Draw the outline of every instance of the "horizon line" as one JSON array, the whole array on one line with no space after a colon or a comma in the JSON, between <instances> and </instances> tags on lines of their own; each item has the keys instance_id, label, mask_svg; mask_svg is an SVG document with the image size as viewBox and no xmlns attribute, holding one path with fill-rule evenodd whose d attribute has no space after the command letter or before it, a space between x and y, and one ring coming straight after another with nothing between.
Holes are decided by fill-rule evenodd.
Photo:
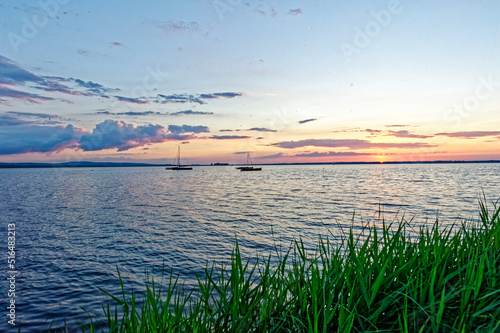
<instances>
[{"instance_id":1,"label":"horizon line","mask_svg":"<svg viewBox=\"0 0 500 333\"><path fill-rule=\"evenodd\" d=\"M0 162L0 168L47 168L52 167L56 168L73 167L159 167L170 166L174 164L143 163L145 162L105 162L83 161L75 161L71 162ZM270 166L277 165L348 165L371 164L450 164L455 163L459 164L472 163L500 163L500 160L435 160L433 161L373 161L331 162L320 162L274 163L266 163L254 164L257 165L266 165ZM189 164L192 166L235 166L246 165L241 163L234 164L226 163L213 163L209 164Z\"/></svg>"}]
</instances>

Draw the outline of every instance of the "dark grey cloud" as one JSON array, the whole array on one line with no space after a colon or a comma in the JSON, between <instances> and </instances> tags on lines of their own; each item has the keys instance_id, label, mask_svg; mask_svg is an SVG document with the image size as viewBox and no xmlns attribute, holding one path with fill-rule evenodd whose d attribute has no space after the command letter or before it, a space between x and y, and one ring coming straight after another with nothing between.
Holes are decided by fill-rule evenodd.
<instances>
[{"instance_id":1,"label":"dark grey cloud","mask_svg":"<svg viewBox=\"0 0 500 333\"><path fill-rule=\"evenodd\" d=\"M37 94L25 92L8 88L4 86L0 86L0 104L6 104L9 102L4 98L16 99L21 100L32 103L38 104L43 101L52 101L56 99L50 97L44 96Z\"/></svg>"},{"instance_id":2,"label":"dark grey cloud","mask_svg":"<svg viewBox=\"0 0 500 333\"><path fill-rule=\"evenodd\" d=\"M218 130L221 132L232 132L249 131L266 132L277 132L277 130L270 129L266 128L258 127L252 127L254 128L244 129L234 129L236 130L228 129L224 129Z\"/></svg>"},{"instance_id":3,"label":"dark grey cloud","mask_svg":"<svg viewBox=\"0 0 500 333\"><path fill-rule=\"evenodd\" d=\"M293 155L284 155L283 153L279 153L271 155L256 157L256 159L270 159L286 157L330 157L353 156L357 156L376 155L373 153L362 153L349 151L343 152L329 151L331 152L315 152L301 153Z\"/></svg>"},{"instance_id":4,"label":"dark grey cloud","mask_svg":"<svg viewBox=\"0 0 500 333\"><path fill-rule=\"evenodd\" d=\"M230 92L224 92L222 93L203 94L200 94L199 96L200 98L204 99L208 99L227 98L231 98L240 97L244 95L242 93Z\"/></svg>"},{"instance_id":5,"label":"dark grey cloud","mask_svg":"<svg viewBox=\"0 0 500 333\"><path fill-rule=\"evenodd\" d=\"M195 133L200 133L209 132L209 128L207 126L197 125L199 126L184 125L178 126L180 125L169 125L168 128L169 132L173 133L174 134Z\"/></svg>"},{"instance_id":6,"label":"dark grey cloud","mask_svg":"<svg viewBox=\"0 0 500 333\"><path fill-rule=\"evenodd\" d=\"M43 82L44 80L43 78L22 68L9 59L1 55L0 56L0 84L15 85L19 84L23 84L27 82Z\"/></svg>"},{"instance_id":7,"label":"dark grey cloud","mask_svg":"<svg viewBox=\"0 0 500 333\"><path fill-rule=\"evenodd\" d=\"M161 113L160 112L148 111L141 112L135 111L122 112L114 113L107 111L98 111L97 114L110 115L117 115L136 116L142 116L157 115L161 115Z\"/></svg>"},{"instance_id":8,"label":"dark grey cloud","mask_svg":"<svg viewBox=\"0 0 500 333\"><path fill-rule=\"evenodd\" d=\"M203 100L198 97L194 95L186 94L173 94L171 95L157 94L156 100L157 102L162 104L169 103L191 103L206 104Z\"/></svg>"},{"instance_id":9,"label":"dark grey cloud","mask_svg":"<svg viewBox=\"0 0 500 333\"><path fill-rule=\"evenodd\" d=\"M277 132L277 130L274 130L266 128L265 128L254 127L249 129L246 131L251 131L268 132Z\"/></svg>"},{"instance_id":10,"label":"dark grey cloud","mask_svg":"<svg viewBox=\"0 0 500 333\"><path fill-rule=\"evenodd\" d=\"M310 139L306 140L292 141L274 143L270 145L287 149L291 149L309 146L321 147L336 148L362 149L379 148L404 148L408 149L415 148L425 148L436 147L436 145L425 143L391 143L371 142L366 140L352 139Z\"/></svg>"},{"instance_id":11,"label":"dark grey cloud","mask_svg":"<svg viewBox=\"0 0 500 333\"><path fill-rule=\"evenodd\" d=\"M362 153L349 151L345 152L341 152L331 151L329 152L320 152L302 153L294 155L296 157L317 157L346 156L358 156L371 155L375 155L372 153Z\"/></svg>"},{"instance_id":12,"label":"dark grey cloud","mask_svg":"<svg viewBox=\"0 0 500 333\"><path fill-rule=\"evenodd\" d=\"M251 138L251 136L247 136L231 135L214 135L210 137L211 139L224 140L242 139L247 139Z\"/></svg>"},{"instance_id":13,"label":"dark grey cloud","mask_svg":"<svg viewBox=\"0 0 500 333\"><path fill-rule=\"evenodd\" d=\"M498 136L500 139L500 131L462 131L460 132L438 133L434 134L437 136L444 136L457 138L474 139L481 137Z\"/></svg>"},{"instance_id":14,"label":"dark grey cloud","mask_svg":"<svg viewBox=\"0 0 500 333\"><path fill-rule=\"evenodd\" d=\"M397 137L402 138L429 138L433 136L423 135L413 134L406 130L392 131L392 130L388 132L388 135Z\"/></svg>"},{"instance_id":15,"label":"dark grey cloud","mask_svg":"<svg viewBox=\"0 0 500 333\"><path fill-rule=\"evenodd\" d=\"M10 118L11 121L7 122L0 122L3 125L20 123L25 124L50 125L56 125L60 124L62 119L57 115L42 113L19 112L17 111L8 111L4 116L0 115L0 119Z\"/></svg>"},{"instance_id":16,"label":"dark grey cloud","mask_svg":"<svg viewBox=\"0 0 500 333\"><path fill-rule=\"evenodd\" d=\"M84 81L80 79L69 78L73 81L80 87L86 88L85 93L90 95L101 96L105 95L108 93L116 92L120 90L121 89L113 88L109 88L97 83L90 81Z\"/></svg>"},{"instance_id":17,"label":"dark grey cloud","mask_svg":"<svg viewBox=\"0 0 500 333\"><path fill-rule=\"evenodd\" d=\"M383 132L382 130L376 129L365 129L364 132L369 132L367 133L376 134L374 133L378 134Z\"/></svg>"},{"instance_id":18,"label":"dark grey cloud","mask_svg":"<svg viewBox=\"0 0 500 333\"><path fill-rule=\"evenodd\" d=\"M156 111L139 111L117 112L112 112L105 110L100 110L95 113L103 115L136 116L148 116L152 115L159 116L173 116L206 115L213 115L213 112L196 111L190 110L186 110L170 113L169 112L163 113ZM143 102L138 104L144 104Z\"/></svg>"},{"instance_id":19,"label":"dark grey cloud","mask_svg":"<svg viewBox=\"0 0 500 333\"><path fill-rule=\"evenodd\" d=\"M301 15L303 14L303 10L300 8L296 8L298 9L291 9L288 13L288 15L295 16Z\"/></svg>"},{"instance_id":20,"label":"dark grey cloud","mask_svg":"<svg viewBox=\"0 0 500 333\"><path fill-rule=\"evenodd\" d=\"M407 130L400 130L396 131L392 130L368 129L364 129L366 130L362 130L362 132L367 132L373 135L392 136L402 138L416 138L423 139L432 137L433 136L417 134L411 132ZM397 127L399 126L393 125L390 127Z\"/></svg>"},{"instance_id":21,"label":"dark grey cloud","mask_svg":"<svg viewBox=\"0 0 500 333\"><path fill-rule=\"evenodd\" d=\"M0 128L8 126L16 126L21 125L30 124L33 122L32 121L21 119L17 117L10 115L4 114L0 114Z\"/></svg>"},{"instance_id":22,"label":"dark grey cloud","mask_svg":"<svg viewBox=\"0 0 500 333\"><path fill-rule=\"evenodd\" d=\"M235 98L243 95L243 93L237 92L223 92L204 94L170 94L172 95L159 94L154 97L145 96L143 97L129 97L116 94L121 89L105 87L104 85L91 81L87 81L77 78L66 78L55 76L41 76L26 70L14 62L0 54L0 86L0 98L3 97L0 102L4 104L9 102L4 98L14 99L18 99L34 103L38 103L44 101L56 100L56 98L41 95L30 92L23 91L23 87L28 87L33 88L47 92L78 96L92 96L108 98L112 95L118 100L122 102L137 104L158 103L189 103L206 104L206 101L221 98ZM179 115L183 114L187 115L202 114L201 111L186 110L185 112L174 113L174 115ZM182 25L175 24L171 26L176 29L181 29ZM87 54L84 50L80 53Z\"/></svg>"},{"instance_id":23,"label":"dark grey cloud","mask_svg":"<svg viewBox=\"0 0 500 333\"><path fill-rule=\"evenodd\" d=\"M40 118L49 119L54 118L58 118L58 116L57 115L41 113L35 113L21 112L13 111L9 111L6 113L19 116L30 117Z\"/></svg>"},{"instance_id":24,"label":"dark grey cloud","mask_svg":"<svg viewBox=\"0 0 500 333\"><path fill-rule=\"evenodd\" d=\"M310 118L312 119L307 119L298 121L299 124L302 124L318 120L315 118Z\"/></svg>"},{"instance_id":25,"label":"dark grey cloud","mask_svg":"<svg viewBox=\"0 0 500 333\"><path fill-rule=\"evenodd\" d=\"M119 91L121 89L113 88L109 88L97 83L90 81L84 81L80 79L70 78L66 78L51 76L43 76L44 81L33 88L43 90L49 92L55 92L72 95L83 96L96 96L100 97L109 98L108 93L114 93Z\"/></svg>"},{"instance_id":26,"label":"dark grey cloud","mask_svg":"<svg viewBox=\"0 0 500 333\"><path fill-rule=\"evenodd\" d=\"M169 103L191 103L206 104L206 100L209 100L223 98L232 98L239 97L243 96L243 93L237 92L221 92L223 93L197 94L174 94L168 95L162 94L158 94L156 98L157 102L162 104Z\"/></svg>"},{"instance_id":27,"label":"dark grey cloud","mask_svg":"<svg viewBox=\"0 0 500 333\"><path fill-rule=\"evenodd\" d=\"M145 98L132 98L120 96L113 96L116 98L120 101L123 102L131 103L136 104L148 104L149 102L150 101L143 99Z\"/></svg>"},{"instance_id":28,"label":"dark grey cloud","mask_svg":"<svg viewBox=\"0 0 500 333\"><path fill-rule=\"evenodd\" d=\"M86 94L82 92L75 90L71 88L67 85L60 82L70 82L69 80L52 77L49 78L45 78L45 80L39 84L37 84L34 88L48 92L60 93L65 94L77 96L82 96Z\"/></svg>"},{"instance_id":29,"label":"dark grey cloud","mask_svg":"<svg viewBox=\"0 0 500 333\"><path fill-rule=\"evenodd\" d=\"M77 147L79 138L86 132L83 129L75 128L71 125L63 126L51 126L25 125L19 124L19 126L0 126L0 155L19 154L37 152L35 153L58 152L66 148L72 148Z\"/></svg>"},{"instance_id":30,"label":"dark grey cloud","mask_svg":"<svg viewBox=\"0 0 500 333\"><path fill-rule=\"evenodd\" d=\"M14 89L3 86L3 91L0 92L0 96L16 99L25 100L31 102L38 102L42 101L55 100L55 98L48 97L22 91L22 88L31 85L30 87L47 92L67 94L67 95L90 96L95 96L108 97L106 93L119 91L119 89L103 87L103 85L89 81L86 82L79 79L58 77L56 76L40 76L24 69L11 60L1 55L0 56L0 84L18 87Z\"/></svg>"},{"instance_id":31,"label":"dark grey cloud","mask_svg":"<svg viewBox=\"0 0 500 333\"><path fill-rule=\"evenodd\" d=\"M215 113L211 112L198 111L188 110L184 110L182 111L174 112L169 114L176 116L187 115L212 115Z\"/></svg>"}]
</instances>

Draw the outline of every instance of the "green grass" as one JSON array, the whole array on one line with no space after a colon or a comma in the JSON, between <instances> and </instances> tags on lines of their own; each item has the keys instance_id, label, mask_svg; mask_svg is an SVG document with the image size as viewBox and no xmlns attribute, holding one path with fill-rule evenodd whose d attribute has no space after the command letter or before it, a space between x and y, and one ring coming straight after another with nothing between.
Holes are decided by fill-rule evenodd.
<instances>
[{"instance_id":1,"label":"green grass","mask_svg":"<svg viewBox=\"0 0 500 333\"><path fill-rule=\"evenodd\" d=\"M145 297L139 303L134 292L128 294L118 271L118 279L122 289L121 295L108 295L112 304L104 307L103 325L92 324L82 328L84 332L395 332L500 332L500 208L494 207L492 215L483 202L480 206L480 223L463 223L442 229L436 220L432 227L415 230L405 221L380 226L366 225L362 231L343 230L340 244L330 242L327 237L320 239L315 251L307 251L302 241L296 241L286 253L277 252L252 264L243 260L237 242L233 251L229 265L216 269L215 264L206 268L204 275L198 278L198 287L187 293L172 274L166 276L165 281L156 282L150 279L146 286Z\"/></svg>"}]
</instances>

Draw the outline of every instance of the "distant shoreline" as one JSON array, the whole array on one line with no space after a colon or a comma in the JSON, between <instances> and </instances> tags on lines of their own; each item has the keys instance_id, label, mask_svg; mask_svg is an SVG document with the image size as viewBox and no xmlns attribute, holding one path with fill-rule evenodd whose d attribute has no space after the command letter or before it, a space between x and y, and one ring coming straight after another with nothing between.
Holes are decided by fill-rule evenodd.
<instances>
[{"instance_id":1,"label":"distant shoreline","mask_svg":"<svg viewBox=\"0 0 500 333\"><path fill-rule=\"evenodd\" d=\"M144 163L122 162L100 162L78 161L77 162L57 163L0 163L0 168L61 168L84 167L161 167L170 166L173 164L158 164ZM435 161L398 161L376 162L335 162L313 163L279 163L257 164L260 165L327 165L359 165L382 164L454 164L477 163L500 163L500 160L475 160L471 161L449 160L439 160ZM244 165L242 164L226 164L222 165L198 164L190 164L193 166L211 166L215 167L222 166L233 166Z\"/></svg>"}]
</instances>

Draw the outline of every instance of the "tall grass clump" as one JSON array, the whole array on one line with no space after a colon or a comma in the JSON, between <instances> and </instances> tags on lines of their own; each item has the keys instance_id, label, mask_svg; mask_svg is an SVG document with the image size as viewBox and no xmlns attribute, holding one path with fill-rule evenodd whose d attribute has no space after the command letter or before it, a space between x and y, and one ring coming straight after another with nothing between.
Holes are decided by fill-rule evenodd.
<instances>
[{"instance_id":1,"label":"tall grass clump","mask_svg":"<svg viewBox=\"0 0 500 333\"><path fill-rule=\"evenodd\" d=\"M404 219L399 223L365 226L361 233L345 229L340 243L331 243L328 238L320 239L315 251L307 251L301 240L296 241L287 252L271 255L252 264L242 259L237 242L229 264L217 269L215 265L206 267L204 276L198 277L198 287L186 294L171 273L160 286L152 280L147 284L145 297L139 306L134 293L127 294L120 276L122 295L109 295L115 304L104 306L104 332L395 332L500 332L500 208L495 207L491 215L484 203L480 203L480 221L476 223L464 223L441 229L437 220L432 226L413 230ZM87 331L98 331L92 324Z\"/></svg>"}]
</instances>

